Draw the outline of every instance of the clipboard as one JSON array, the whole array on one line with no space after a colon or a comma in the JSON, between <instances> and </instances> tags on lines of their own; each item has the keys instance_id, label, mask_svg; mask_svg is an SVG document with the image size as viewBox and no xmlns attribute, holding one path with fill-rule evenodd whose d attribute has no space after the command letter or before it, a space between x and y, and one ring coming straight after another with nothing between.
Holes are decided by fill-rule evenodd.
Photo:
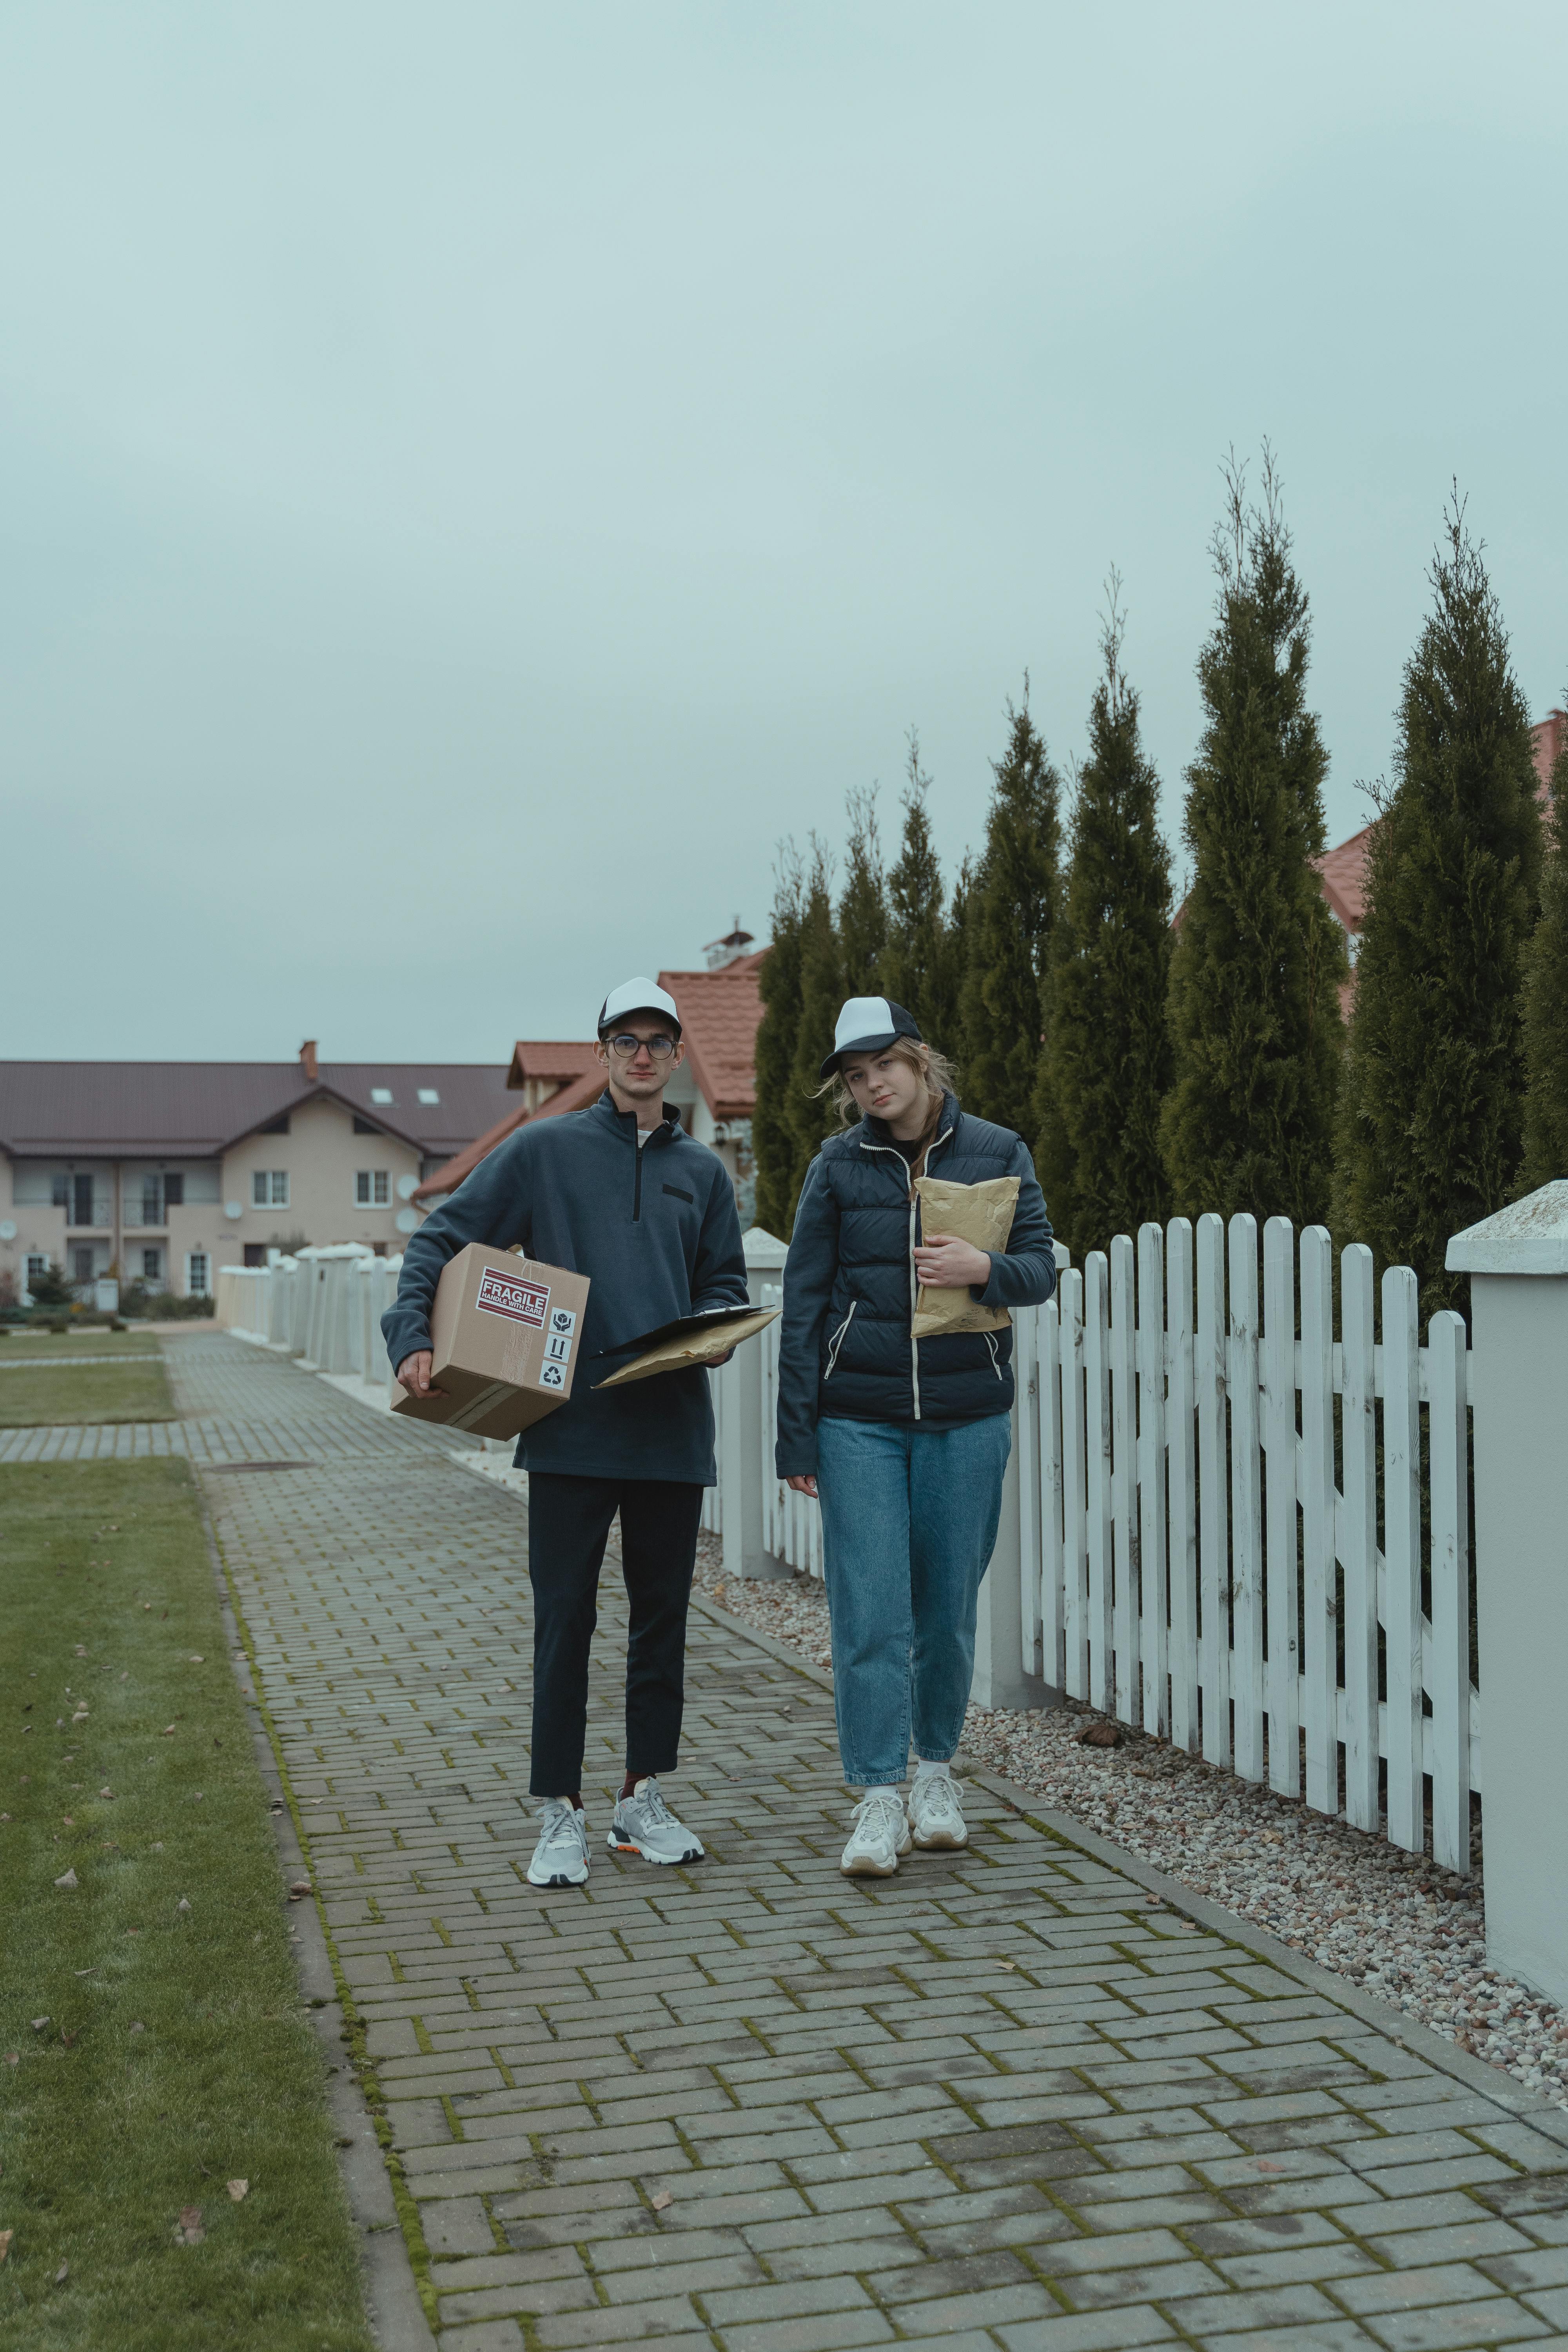
<instances>
[{"instance_id":1,"label":"clipboard","mask_svg":"<svg viewBox=\"0 0 1568 2352\"><path fill-rule=\"evenodd\" d=\"M601 1360L636 1349L631 1360L595 1383L596 1390L623 1385L667 1372L707 1365L763 1329L782 1313L779 1307L760 1308L748 1306L708 1310L672 1321L601 1352Z\"/></svg>"}]
</instances>

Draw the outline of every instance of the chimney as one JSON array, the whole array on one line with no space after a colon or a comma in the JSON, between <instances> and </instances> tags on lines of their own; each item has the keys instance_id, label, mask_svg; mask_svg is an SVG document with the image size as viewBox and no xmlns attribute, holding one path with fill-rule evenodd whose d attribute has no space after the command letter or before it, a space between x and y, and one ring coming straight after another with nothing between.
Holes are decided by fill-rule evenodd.
<instances>
[{"instance_id":1,"label":"chimney","mask_svg":"<svg viewBox=\"0 0 1568 2352\"><path fill-rule=\"evenodd\" d=\"M299 1059L306 1081L312 1085L318 1082L317 1041L309 1040L303 1043L300 1050Z\"/></svg>"}]
</instances>

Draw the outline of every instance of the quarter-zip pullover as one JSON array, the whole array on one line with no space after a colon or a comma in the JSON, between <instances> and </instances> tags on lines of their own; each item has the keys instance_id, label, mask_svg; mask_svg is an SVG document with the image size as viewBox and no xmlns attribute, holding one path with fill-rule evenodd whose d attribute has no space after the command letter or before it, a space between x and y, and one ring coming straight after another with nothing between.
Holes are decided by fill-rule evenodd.
<instances>
[{"instance_id":1,"label":"quarter-zip pullover","mask_svg":"<svg viewBox=\"0 0 1568 2352\"><path fill-rule=\"evenodd\" d=\"M639 1146L636 1117L618 1112L608 1091L589 1109L525 1124L485 1159L407 1243L396 1300L382 1319L393 1368L430 1342L429 1314L440 1272L449 1257L470 1242L522 1247L528 1256L588 1276L591 1284L569 1402L522 1434L516 1457L519 1467L586 1476L715 1484L714 1426L707 1372L698 1368L607 1391L594 1389L609 1367L595 1358L646 1330L707 1307L745 1305L748 1294L733 1185L719 1156L687 1135L672 1108Z\"/></svg>"}]
</instances>

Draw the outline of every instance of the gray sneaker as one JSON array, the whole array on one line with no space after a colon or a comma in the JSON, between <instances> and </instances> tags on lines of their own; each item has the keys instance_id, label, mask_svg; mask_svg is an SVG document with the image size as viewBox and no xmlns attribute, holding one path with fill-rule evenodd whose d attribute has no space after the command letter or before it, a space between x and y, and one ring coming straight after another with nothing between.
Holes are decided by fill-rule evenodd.
<instances>
[{"instance_id":1,"label":"gray sneaker","mask_svg":"<svg viewBox=\"0 0 1568 2352\"><path fill-rule=\"evenodd\" d=\"M657 1864L679 1864L703 1858L706 1852L700 1841L670 1812L664 1801L655 1776L637 1781L633 1796L618 1800L606 1842L613 1853L639 1854L645 1860Z\"/></svg>"},{"instance_id":2,"label":"gray sneaker","mask_svg":"<svg viewBox=\"0 0 1568 2352\"><path fill-rule=\"evenodd\" d=\"M528 1883L539 1887L562 1887L584 1885L588 1877L588 1854L585 1813L563 1799L546 1799L538 1811L540 1836L527 1872Z\"/></svg>"}]
</instances>

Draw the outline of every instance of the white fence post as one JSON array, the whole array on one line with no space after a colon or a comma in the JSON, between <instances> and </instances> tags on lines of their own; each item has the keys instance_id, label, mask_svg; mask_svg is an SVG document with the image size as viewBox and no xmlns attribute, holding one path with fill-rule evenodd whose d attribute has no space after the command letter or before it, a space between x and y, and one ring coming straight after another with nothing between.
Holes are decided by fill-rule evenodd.
<instances>
[{"instance_id":1,"label":"white fence post","mask_svg":"<svg viewBox=\"0 0 1568 2352\"><path fill-rule=\"evenodd\" d=\"M1568 1180L1542 1188L1452 1239L1446 1256L1448 1269L1469 1273L1473 1353L1477 1597L1479 1664L1484 1696L1486 1938L1491 1962L1562 2001L1568 2000L1568 1713L1563 1703L1564 1660L1568 1660ZM1462 1404L1456 1410L1448 1352L1444 1349L1441 1393L1435 1363L1432 1392L1433 1450L1463 1439ZM1458 1662L1437 1620L1438 1533L1433 1542L1434 1747L1438 1704L1457 1681ZM1444 1580L1452 1581L1457 1562L1444 1557Z\"/></svg>"},{"instance_id":2,"label":"white fence post","mask_svg":"<svg viewBox=\"0 0 1568 2352\"><path fill-rule=\"evenodd\" d=\"M791 1573L788 1560L768 1546L766 1489L774 1484L773 1413L766 1412L763 1346L744 1342L715 1378L720 1523L725 1574L755 1579L777 1579ZM763 1287L778 1281L787 1252L785 1244L755 1226L742 1237L749 1294L753 1304L763 1304Z\"/></svg>"}]
</instances>

